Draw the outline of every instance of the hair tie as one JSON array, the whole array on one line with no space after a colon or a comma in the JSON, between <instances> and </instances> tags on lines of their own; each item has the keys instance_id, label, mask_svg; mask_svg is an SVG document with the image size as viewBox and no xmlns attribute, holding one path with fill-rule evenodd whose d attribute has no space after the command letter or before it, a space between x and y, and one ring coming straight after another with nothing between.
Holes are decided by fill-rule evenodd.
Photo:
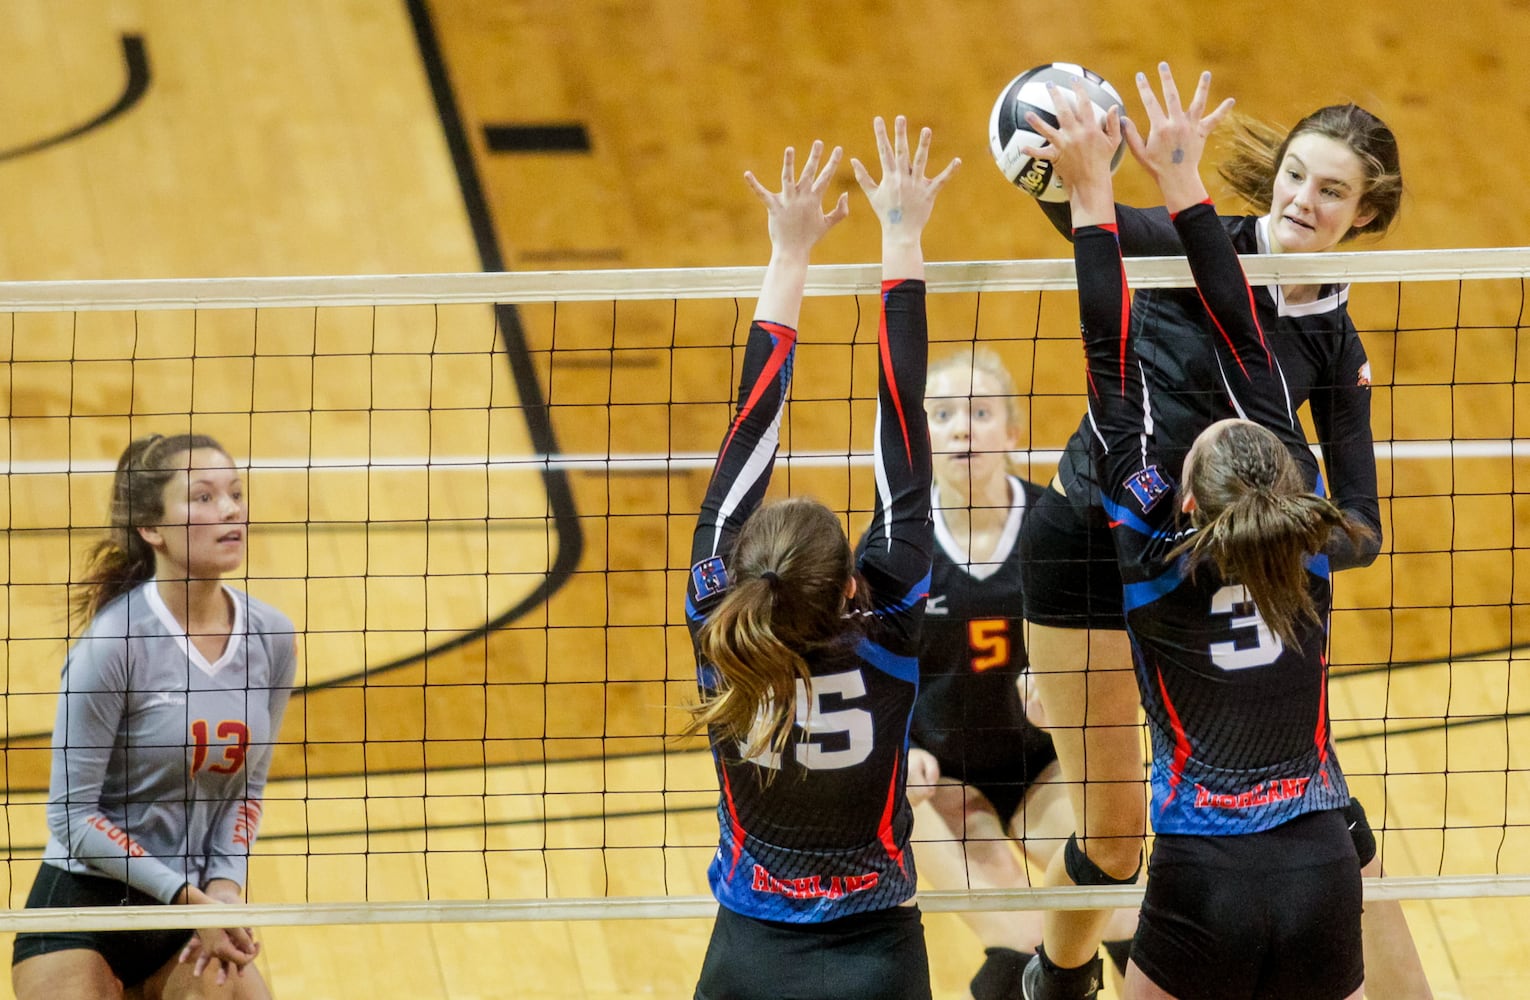
<instances>
[{"instance_id":1,"label":"hair tie","mask_svg":"<svg viewBox=\"0 0 1530 1000\"><path fill-rule=\"evenodd\" d=\"M780 578L776 572L772 570L764 570L759 574L759 578L766 581L773 586L780 582Z\"/></svg>"}]
</instances>

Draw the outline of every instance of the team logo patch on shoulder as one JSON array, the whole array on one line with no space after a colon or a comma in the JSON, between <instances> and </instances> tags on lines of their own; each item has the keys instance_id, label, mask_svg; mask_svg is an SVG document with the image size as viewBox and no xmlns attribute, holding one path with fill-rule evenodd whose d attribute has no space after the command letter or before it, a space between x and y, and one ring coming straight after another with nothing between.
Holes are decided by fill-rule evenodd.
<instances>
[{"instance_id":1,"label":"team logo patch on shoulder","mask_svg":"<svg viewBox=\"0 0 1530 1000\"><path fill-rule=\"evenodd\" d=\"M1357 375L1357 386L1364 387L1369 387L1372 383L1372 372L1370 363L1367 360L1360 368Z\"/></svg>"},{"instance_id":2,"label":"team logo patch on shoulder","mask_svg":"<svg viewBox=\"0 0 1530 1000\"><path fill-rule=\"evenodd\" d=\"M729 582L722 558L715 556L696 563L691 569L693 588L698 600L720 593L727 589Z\"/></svg>"},{"instance_id":3,"label":"team logo patch on shoulder","mask_svg":"<svg viewBox=\"0 0 1530 1000\"><path fill-rule=\"evenodd\" d=\"M1156 464L1148 467L1134 474L1126 480L1124 484L1134 497L1143 513L1150 511L1172 488L1167 478Z\"/></svg>"}]
</instances>

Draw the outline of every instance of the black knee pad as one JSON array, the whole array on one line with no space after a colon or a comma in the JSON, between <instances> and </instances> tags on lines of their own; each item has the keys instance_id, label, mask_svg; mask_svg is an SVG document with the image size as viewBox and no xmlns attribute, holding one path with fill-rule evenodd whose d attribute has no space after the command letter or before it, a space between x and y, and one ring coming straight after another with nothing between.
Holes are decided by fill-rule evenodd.
<instances>
[{"instance_id":1,"label":"black knee pad","mask_svg":"<svg viewBox=\"0 0 1530 1000\"><path fill-rule=\"evenodd\" d=\"M1375 857L1377 852L1377 842L1363 807L1358 799L1351 797L1349 804L1342 811L1350 832L1362 868L1369 864Z\"/></svg>"},{"instance_id":2,"label":"black knee pad","mask_svg":"<svg viewBox=\"0 0 1530 1000\"><path fill-rule=\"evenodd\" d=\"M1135 884L1141 872L1142 859L1139 852L1139 864L1133 874L1125 878L1116 878L1104 872L1089 858L1078 845L1076 834L1070 836L1065 846L1065 869L1074 883L1080 886L1102 886Z\"/></svg>"}]
</instances>

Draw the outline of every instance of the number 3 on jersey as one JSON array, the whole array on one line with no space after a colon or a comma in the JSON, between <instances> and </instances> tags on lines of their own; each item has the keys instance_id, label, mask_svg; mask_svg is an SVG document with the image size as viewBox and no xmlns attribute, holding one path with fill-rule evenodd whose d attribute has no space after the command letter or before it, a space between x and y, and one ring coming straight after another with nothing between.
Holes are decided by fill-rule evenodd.
<instances>
[{"instance_id":1,"label":"number 3 on jersey","mask_svg":"<svg viewBox=\"0 0 1530 1000\"><path fill-rule=\"evenodd\" d=\"M1233 671L1268 665L1278 659L1284 649L1283 640L1267 626L1243 585L1225 585L1212 596L1211 609L1214 625L1220 632L1224 618L1230 638L1226 641L1212 642L1209 647L1209 655L1214 664L1224 670Z\"/></svg>"},{"instance_id":2,"label":"number 3 on jersey","mask_svg":"<svg viewBox=\"0 0 1530 1000\"><path fill-rule=\"evenodd\" d=\"M795 725L803 731L800 740L786 745L797 763L805 768L819 770L846 768L861 763L871 755L874 741L872 713L864 709L825 709L825 700L832 696L841 702L862 697L866 694L865 682L859 669L842 673L814 677L811 695L803 679L797 679ZM782 753L765 750L749 759L760 766L778 770L782 765Z\"/></svg>"}]
</instances>

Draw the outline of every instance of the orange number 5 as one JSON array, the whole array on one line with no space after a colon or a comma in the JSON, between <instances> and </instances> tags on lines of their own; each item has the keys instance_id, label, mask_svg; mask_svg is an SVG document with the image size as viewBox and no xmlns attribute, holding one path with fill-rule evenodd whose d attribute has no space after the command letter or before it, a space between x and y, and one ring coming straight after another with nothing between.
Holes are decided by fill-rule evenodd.
<instances>
[{"instance_id":1,"label":"orange number 5","mask_svg":"<svg viewBox=\"0 0 1530 1000\"><path fill-rule=\"evenodd\" d=\"M993 619L975 619L968 622L969 643L972 653L971 666L977 672L1008 664L1010 657L1009 623L1006 618Z\"/></svg>"}]
</instances>

